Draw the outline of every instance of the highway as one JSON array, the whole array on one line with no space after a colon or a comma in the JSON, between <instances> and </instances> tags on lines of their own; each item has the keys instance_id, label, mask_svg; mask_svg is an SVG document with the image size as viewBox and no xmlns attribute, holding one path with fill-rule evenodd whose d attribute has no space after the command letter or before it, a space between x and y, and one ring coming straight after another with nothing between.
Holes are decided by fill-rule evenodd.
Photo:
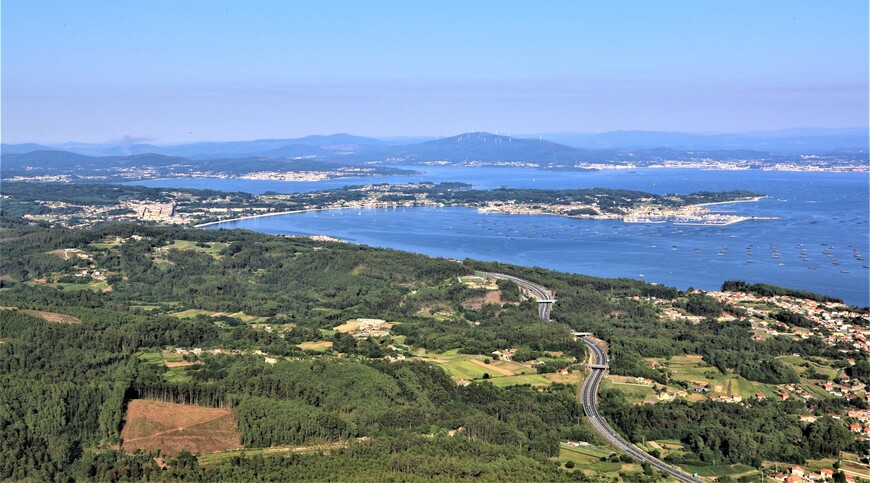
<instances>
[{"instance_id":1,"label":"highway","mask_svg":"<svg viewBox=\"0 0 870 483\"><path fill-rule=\"evenodd\" d=\"M677 468L662 462L624 439L611 428L600 414L597 407L597 394L600 383L606 372L606 369L590 368L590 372L582 387L582 405L585 413L595 430L612 444L638 461L647 463L654 468L682 481L700 483L699 479ZM594 364L604 366L609 365L609 360L603 349L587 338L583 337L582 340L593 354Z\"/></svg>"},{"instance_id":2,"label":"highway","mask_svg":"<svg viewBox=\"0 0 870 483\"><path fill-rule=\"evenodd\" d=\"M517 284L531 293L541 301L548 301L543 303L539 303L539 317L546 321L550 321L550 315L552 308L553 302L552 294L545 288L541 286L520 278L508 275L489 272L477 272L477 276L511 281Z\"/></svg>"},{"instance_id":3,"label":"highway","mask_svg":"<svg viewBox=\"0 0 870 483\"><path fill-rule=\"evenodd\" d=\"M600 414L597 407L597 394L600 383L606 372L609 365L609 358L603 349L586 337L581 338L593 355L593 363L597 368L589 367L589 374L581 388L582 404L584 412L595 430L611 444L640 462L648 463L652 467L681 481L695 483L703 483L701 480L687 473L656 458L630 443L614 431ZM542 300L553 301L550 291L541 286L520 278L508 275L485 272L478 272L479 276L513 281ZM549 321L552 302L539 303L539 317L544 320Z\"/></svg>"}]
</instances>

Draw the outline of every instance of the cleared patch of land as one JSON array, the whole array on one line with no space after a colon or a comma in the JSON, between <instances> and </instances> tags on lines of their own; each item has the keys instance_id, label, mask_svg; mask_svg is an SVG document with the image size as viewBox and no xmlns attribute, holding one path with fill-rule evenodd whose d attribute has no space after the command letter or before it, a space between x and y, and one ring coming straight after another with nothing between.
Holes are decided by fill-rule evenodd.
<instances>
[{"instance_id":1,"label":"cleared patch of land","mask_svg":"<svg viewBox=\"0 0 870 483\"><path fill-rule=\"evenodd\" d=\"M333 330L344 333L349 333L356 332L360 328L360 323L355 320L352 320L345 323L334 328Z\"/></svg>"},{"instance_id":2,"label":"cleared patch of land","mask_svg":"<svg viewBox=\"0 0 870 483\"><path fill-rule=\"evenodd\" d=\"M123 451L130 452L140 450L148 452L160 452L167 455L176 455L182 451L187 451L194 454L241 449L240 437L233 412L227 409L211 408L140 399L129 401L124 427L121 434Z\"/></svg>"},{"instance_id":3,"label":"cleared patch of land","mask_svg":"<svg viewBox=\"0 0 870 483\"><path fill-rule=\"evenodd\" d=\"M138 354L138 358L143 361L159 366L165 366L168 370L162 375L166 380L172 382L185 382L191 379L187 374L185 368L191 365L200 364L196 362L191 363L184 361L182 355L172 352L163 352L149 351Z\"/></svg>"},{"instance_id":4,"label":"cleared patch of land","mask_svg":"<svg viewBox=\"0 0 870 483\"><path fill-rule=\"evenodd\" d=\"M220 259L221 257L220 252L228 246L228 243L218 242L210 242L204 245L206 246L197 246L197 242L188 240L176 240L174 243L161 247L160 250L166 252L173 249L180 250L191 250L207 254L216 259Z\"/></svg>"},{"instance_id":5,"label":"cleared patch of land","mask_svg":"<svg viewBox=\"0 0 870 483\"><path fill-rule=\"evenodd\" d=\"M666 366L672 371L673 379L686 381L698 385L708 384L713 394L738 395L744 398L748 398L760 393L768 397L774 397L776 390L774 386L762 383L750 381L740 376L733 374L723 374L716 368L705 363L699 355L674 356L670 361L665 362Z\"/></svg>"},{"instance_id":6,"label":"cleared patch of land","mask_svg":"<svg viewBox=\"0 0 870 483\"><path fill-rule=\"evenodd\" d=\"M491 379L490 382L495 386L499 387L528 384L534 386L547 386L553 383L552 381L542 375L536 374L526 374L528 375L505 376Z\"/></svg>"},{"instance_id":7,"label":"cleared patch of land","mask_svg":"<svg viewBox=\"0 0 870 483\"><path fill-rule=\"evenodd\" d=\"M501 367L493 363L487 364L485 362L478 359L470 359L471 362L480 366L486 370L487 369L495 372L502 375L509 376L514 375L514 371L504 367Z\"/></svg>"},{"instance_id":8,"label":"cleared patch of land","mask_svg":"<svg viewBox=\"0 0 870 483\"><path fill-rule=\"evenodd\" d=\"M333 346L333 341L311 341L309 342L302 342L296 346L303 350L323 351Z\"/></svg>"}]
</instances>

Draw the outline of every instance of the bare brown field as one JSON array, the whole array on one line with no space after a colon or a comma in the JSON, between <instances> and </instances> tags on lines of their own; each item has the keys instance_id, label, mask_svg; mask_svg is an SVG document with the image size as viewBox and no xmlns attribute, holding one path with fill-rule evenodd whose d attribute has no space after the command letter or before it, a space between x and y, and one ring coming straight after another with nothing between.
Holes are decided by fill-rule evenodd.
<instances>
[{"instance_id":1,"label":"bare brown field","mask_svg":"<svg viewBox=\"0 0 870 483\"><path fill-rule=\"evenodd\" d=\"M489 304L502 305L503 303L501 297L500 291L491 291L486 293L484 297L484 303Z\"/></svg>"},{"instance_id":2,"label":"bare brown field","mask_svg":"<svg viewBox=\"0 0 870 483\"><path fill-rule=\"evenodd\" d=\"M334 327L334 330L344 333L350 333L354 332L358 330L360 325L358 321L352 320L341 325Z\"/></svg>"},{"instance_id":3,"label":"bare brown field","mask_svg":"<svg viewBox=\"0 0 870 483\"><path fill-rule=\"evenodd\" d=\"M297 345L300 349L305 350L311 350L324 349L329 348L333 346L333 341L310 341L308 342L303 342Z\"/></svg>"},{"instance_id":4,"label":"bare brown field","mask_svg":"<svg viewBox=\"0 0 870 483\"><path fill-rule=\"evenodd\" d=\"M242 447L234 415L231 410L169 403L151 400L138 399L129 401L125 424L121 434L123 451L130 452L140 450L151 452L159 451L165 455L175 455L183 451L197 454L238 449Z\"/></svg>"},{"instance_id":5,"label":"bare brown field","mask_svg":"<svg viewBox=\"0 0 870 483\"><path fill-rule=\"evenodd\" d=\"M181 367L185 367L189 366L202 364L202 362L198 361L188 361L172 362L166 361L165 366L169 368Z\"/></svg>"}]
</instances>

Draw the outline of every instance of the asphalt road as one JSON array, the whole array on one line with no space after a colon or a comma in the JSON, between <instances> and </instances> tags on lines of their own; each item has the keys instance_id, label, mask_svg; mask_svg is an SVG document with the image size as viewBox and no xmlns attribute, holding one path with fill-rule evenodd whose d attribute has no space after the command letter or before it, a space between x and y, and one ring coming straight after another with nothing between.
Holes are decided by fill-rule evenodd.
<instances>
[{"instance_id":1,"label":"asphalt road","mask_svg":"<svg viewBox=\"0 0 870 483\"><path fill-rule=\"evenodd\" d=\"M598 411L597 404L597 394L600 383L606 373L606 369L590 368L590 372L582 387L582 405L584 412L595 430L614 446L639 461L647 463L654 468L684 482L701 483L701 480L677 468L667 464L647 453L624 439L612 429ZM513 281L535 295L541 300L552 300L552 296L548 290L541 286L520 278L508 275L480 271L479 275L497 279ZM597 365L609 366L609 359L604 350L583 336L582 341L587 345L593 355L593 363ZM540 303L539 308L539 317L544 320L549 321L553 303Z\"/></svg>"},{"instance_id":2,"label":"asphalt road","mask_svg":"<svg viewBox=\"0 0 870 483\"><path fill-rule=\"evenodd\" d=\"M682 481L700 483L700 480L681 470L665 463L633 445L615 432L598 412L597 403L597 394L600 383L607 370L590 368L590 372L582 388L582 406L594 429L612 444L638 461L647 463L654 468ZM603 349L587 338L582 338L583 342L588 346L593 355L595 364L608 365L609 359Z\"/></svg>"},{"instance_id":3,"label":"asphalt road","mask_svg":"<svg viewBox=\"0 0 870 483\"><path fill-rule=\"evenodd\" d=\"M488 272L478 272L478 275L489 278L513 281L533 294L540 300L552 300L552 294L543 287L526 280L516 277L508 275ZM550 321L550 315L553 303L541 303L539 306L539 317L546 321Z\"/></svg>"}]
</instances>

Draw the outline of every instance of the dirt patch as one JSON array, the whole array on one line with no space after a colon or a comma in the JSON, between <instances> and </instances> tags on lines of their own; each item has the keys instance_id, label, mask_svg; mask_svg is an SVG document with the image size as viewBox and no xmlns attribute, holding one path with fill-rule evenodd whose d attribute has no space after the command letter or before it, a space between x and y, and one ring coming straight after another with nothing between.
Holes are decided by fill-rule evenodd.
<instances>
[{"instance_id":1,"label":"dirt patch","mask_svg":"<svg viewBox=\"0 0 870 483\"><path fill-rule=\"evenodd\" d=\"M474 296L466 299L461 302L462 306L468 309L476 310L480 310L483 306L485 298L485 296Z\"/></svg>"},{"instance_id":2,"label":"dirt patch","mask_svg":"<svg viewBox=\"0 0 870 483\"><path fill-rule=\"evenodd\" d=\"M175 455L184 450L195 454L240 449L240 435L237 428L234 414L231 410L169 403L150 400L137 399L129 401L125 424L121 434L123 450L129 453L138 450L155 453L158 449L164 455Z\"/></svg>"},{"instance_id":3,"label":"dirt patch","mask_svg":"<svg viewBox=\"0 0 870 483\"><path fill-rule=\"evenodd\" d=\"M315 342L304 342L297 345L300 349L305 350L314 350L324 348L328 348L333 346L333 341L317 341Z\"/></svg>"},{"instance_id":4,"label":"dirt patch","mask_svg":"<svg viewBox=\"0 0 870 483\"><path fill-rule=\"evenodd\" d=\"M567 374L553 373L544 374L544 377L556 383L568 384L572 384L580 382L581 378L581 374L577 372Z\"/></svg>"},{"instance_id":5,"label":"dirt patch","mask_svg":"<svg viewBox=\"0 0 870 483\"><path fill-rule=\"evenodd\" d=\"M486 293L483 303L487 304L491 304L502 305L502 300L499 291L491 291Z\"/></svg>"},{"instance_id":6,"label":"dirt patch","mask_svg":"<svg viewBox=\"0 0 870 483\"><path fill-rule=\"evenodd\" d=\"M510 370L498 367L492 364L487 364L480 360L476 359L471 359L471 362L482 367L486 368L503 375L511 376L515 374Z\"/></svg>"},{"instance_id":7,"label":"dirt patch","mask_svg":"<svg viewBox=\"0 0 870 483\"><path fill-rule=\"evenodd\" d=\"M15 307L0 307L0 310L15 310L36 317L41 318L46 321L52 323L77 324L81 323L81 320L76 317L66 314L26 309L19 309Z\"/></svg>"},{"instance_id":8,"label":"dirt patch","mask_svg":"<svg viewBox=\"0 0 870 483\"><path fill-rule=\"evenodd\" d=\"M334 330L344 333L349 333L356 332L359 328L360 325L358 321L353 320L345 323L341 325L334 327Z\"/></svg>"},{"instance_id":9,"label":"dirt patch","mask_svg":"<svg viewBox=\"0 0 870 483\"><path fill-rule=\"evenodd\" d=\"M197 361L183 361L179 362L165 362L165 366L168 368L183 367L202 364L201 362Z\"/></svg>"}]
</instances>

